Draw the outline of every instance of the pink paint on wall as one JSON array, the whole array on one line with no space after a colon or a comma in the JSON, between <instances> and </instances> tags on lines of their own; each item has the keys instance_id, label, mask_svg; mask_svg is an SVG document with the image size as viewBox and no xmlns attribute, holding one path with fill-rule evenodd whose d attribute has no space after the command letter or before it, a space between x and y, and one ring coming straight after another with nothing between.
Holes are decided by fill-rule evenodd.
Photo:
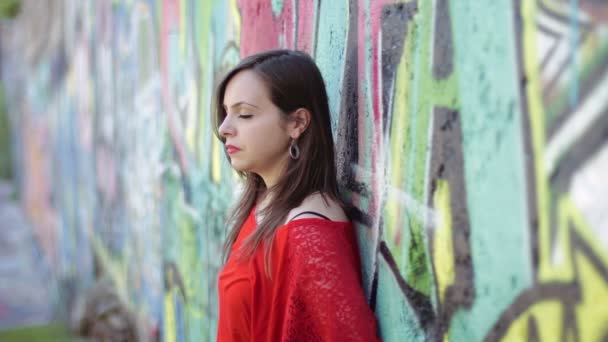
<instances>
[{"instance_id":1,"label":"pink paint on wall","mask_svg":"<svg viewBox=\"0 0 608 342\"><path fill-rule=\"evenodd\" d=\"M382 175L381 170L384 166L380 159L385 148L382 144L384 135L383 131L381 97L382 91L380 47L382 16L382 8L391 1L386 0L376 1L367 6L366 1L360 0L358 6L358 50L357 54L358 72L359 100L358 107L359 113L368 113L368 101L371 101L372 121L370 138L363 134L359 135L359 160L371 159L371 180L379 180L378 175ZM370 184L372 196L368 210L373 213L372 217L379 217L380 203L380 192L378 182L371 181ZM370 131L367 120L359 120L359 132ZM369 144L369 138L374 142ZM368 84L371 89L366 89Z\"/></svg>"},{"instance_id":2,"label":"pink paint on wall","mask_svg":"<svg viewBox=\"0 0 608 342\"><path fill-rule=\"evenodd\" d=\"M381 144L384 142L383 121L384 116L382 112L383 108L381 103L382 87L382 72L381 47L382 10L384 6L391 2L387 0L374 1L370 4L369 15L371 34L371 90L372 108L373 112L372 133L372 138L373 144L376 148L371 149L372 180L382 180L384 161L381 159L384 149L388 147ZM380 182L375 181L370 184L373 196L370 205L370 211L374 213L374 217L380 217L380 204L382 191Z\"/></svg>"},{"instance_id":3,"label":"pink paint on wall","mask_svg":"<svg viewBox=\"0 0 608 342\"><path fill-rule=\"evenodd\" d=\"M313 53L313 49L317 1L299 1L296 8L293 1L284 1L280 14L275 17L270 0L239 0L239 7L241 11L242 24L241 43L241 58L265 50L279 48L291 48Z\"/></svg>"},{"instance_id":4,"label":"pink paint on wall","mask_svg":"<svg viewBox=\"0 0 608 342\"><path fill-rule=\"evenodd\" d=\"M162 82L162 93L164 106L167 106L171 99L171 93L169 89L169 57L168 55L170 51L169 47L170 35L172 34L176 34L179 29L179 17L180 13L179 8L179 0L164 0L162 3L161 24L160 33L160 63Z\"/></svg>"},{"instance_id":5,"label":"pink paint on wall","mask_svg":"<svg viewBox=\"0 0 608 342\"><path fill-rule=\"evenodd\" d=\"M298 26L297 41L297 49L308 53L313 54L314 45L315 23L317 19L316 12L317 12L316 5L319 1L298 1L299 6L296 18Z\"/></svg>"},{"instance_id":6,"label":"pink paint on wall","mask_svg":"<svg viewBox=\"0 0 608 342\"><path fill-rule=\"evenodd\" d=\"M242 24L240 50L242 58L265 50L279 48L295 48L294 41L295 29L294 22L293 3L290 1L286 1L279 16L275 17L272 10L271 0L239 0L239 7L241 12Z\"/></svg>"},{"instance_id":7,"label":"pink paint on wall","mask_svg":"<svg viewBox=\"0 0 608 342\"><path fill-rule=\"evenodd\" d=\"M58 221L56 209L52 205L52 189L51 174L52 156L48 142L50 140L48 127L46 122L39 118L45 117L44 113L36 115L28 111L23 117L23 126L21 134L24 153L23 158L23 176L22 203L29 216L36 239L38 240L47 259L53 268L57 266Z\"/></svg>"},{"instance_id":8,"label":"pink paint on wall","mask_svg":"<svg viewBox=\"0 0 608 342\"><path fill-rule=\"evenodd\" d=\"M170 45L171 40L175 40L180 33L180 0L164 0L162 4L161 27L160 32L160 57L162 102L168 117L167 121L169 133L175 147L178 156L179 164L183 174L187 174L189 167L186 145L177 117L177 110L173 90L171 86L171 62L170 57L171 52L175 47Z\"/></svg>"}]
</instances>

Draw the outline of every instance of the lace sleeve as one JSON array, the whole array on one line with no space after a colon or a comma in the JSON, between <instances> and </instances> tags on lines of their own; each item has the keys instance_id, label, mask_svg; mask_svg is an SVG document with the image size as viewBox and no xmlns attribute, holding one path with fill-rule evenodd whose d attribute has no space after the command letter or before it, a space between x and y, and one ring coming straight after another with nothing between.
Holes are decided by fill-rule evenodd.
<instances>
[{"instance_id":1,"label":"lace sleeve","mask_svg":"<svg viewBox=\"0 0 608 342\"><path fill-rule=\"evenodd\" d=\"M375 318L365 299L362 288L359 270L359 262L352 227L317 219L315 220L305 220L289 228L285 288L287 296L285 312L283 336L285 341L377 341Z\"/></svg>"}]
</instances>

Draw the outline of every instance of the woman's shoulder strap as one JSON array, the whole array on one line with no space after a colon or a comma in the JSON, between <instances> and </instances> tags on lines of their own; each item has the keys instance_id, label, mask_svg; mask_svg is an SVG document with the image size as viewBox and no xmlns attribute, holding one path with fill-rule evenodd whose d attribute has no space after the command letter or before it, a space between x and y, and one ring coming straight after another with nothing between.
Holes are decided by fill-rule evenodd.
<instances>
[{"instance_id":1,"label":"woman's shoulder strap","mask_svg":"<svg viewBox=\"0 0 608 342\"><path fill-rule=\"evenodd\" d=\"M319 213L312 211L305 211L298 214L293 217L292 217L290 221L292 221L298 217L302 215L308 214L318 216L326 220L331 221L328 217Z\"/></svg>"}]
</instances>

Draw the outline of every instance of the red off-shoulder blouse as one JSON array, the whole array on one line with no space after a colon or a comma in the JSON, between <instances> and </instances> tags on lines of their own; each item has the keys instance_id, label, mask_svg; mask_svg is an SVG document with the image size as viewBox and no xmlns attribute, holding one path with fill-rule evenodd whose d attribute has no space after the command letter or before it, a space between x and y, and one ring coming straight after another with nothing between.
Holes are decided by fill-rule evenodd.
<instances>
[{"instance_id":1,"label":"red off-shoulder blouse","mask_svg":"<svg viewBox=\"0 0 608 342\"><path fill-rule=\"evenodd\" d=\"M233 341L379 341L375 317L366 302L361 284L360 261L353 227L350 222L338 222L315 218L296 219L278 228L271 254L271 280L266 276L264 268L264 250L260 247L250 260L242 261L234 253L256 227L254 208L244 224L232 248L232 253L218 278L219 302L219 318L217 340L222 342Z\"/></svg>"}]
</instances>

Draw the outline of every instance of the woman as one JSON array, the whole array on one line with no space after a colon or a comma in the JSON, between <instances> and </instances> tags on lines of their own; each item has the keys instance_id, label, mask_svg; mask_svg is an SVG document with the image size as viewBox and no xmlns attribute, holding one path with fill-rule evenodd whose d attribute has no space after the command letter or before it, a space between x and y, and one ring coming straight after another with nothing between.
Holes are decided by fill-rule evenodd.
<instances>
[{"instance_id":1,"label":"woman","mask_svg":"<svg viewBox=\"0 0 608 342\"><path fill-rule=\"evenodd\" d=\"M274 50L247 57L226 75L217 88L216 134L225 145L227 156L232 166L245 180L244 191L230 219L232 227L224 246L225 265L219 276L219 310L218 341L377 341L375 317L365 301L361 285L360 262L352 224L346 215L338 193L328 101L322 77L313 60L304 53L287 50Z\"/></svg>"}]
</instances>

